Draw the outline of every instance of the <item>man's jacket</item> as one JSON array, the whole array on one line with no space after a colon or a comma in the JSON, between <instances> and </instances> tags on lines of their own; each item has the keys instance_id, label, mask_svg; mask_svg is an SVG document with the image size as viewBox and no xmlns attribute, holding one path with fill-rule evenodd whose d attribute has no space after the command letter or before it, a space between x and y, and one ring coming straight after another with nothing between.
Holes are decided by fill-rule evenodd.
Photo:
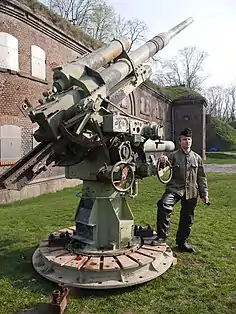
<instances>
[{"instance_id":1,"label":"man's jacket","mask_svg":"<svg viewBox=\"0 0 236 314\"><path fill-rule=\"evenodd\" d=\"M208 188L207 181L203 164L202 159L198 154L192 151L186 154L180 149L179 150L172 152L169 157L169 160L173 167L173 176L170 182L166 186L166 191L176 193L182 197L186 193L186 199L197 198L199 193L201 198L207 196L208 196Z\"/></svg>"}]
</instances>

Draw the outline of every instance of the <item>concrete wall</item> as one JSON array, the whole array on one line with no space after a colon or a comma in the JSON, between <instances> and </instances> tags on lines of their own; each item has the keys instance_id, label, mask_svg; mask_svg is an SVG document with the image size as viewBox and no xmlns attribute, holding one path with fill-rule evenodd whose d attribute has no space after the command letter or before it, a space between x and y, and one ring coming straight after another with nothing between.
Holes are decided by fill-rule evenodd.
<instances>
[{"instance_id":1,"label":"concrete wall","mask_svg":"<svg viewBox=\"0 0 236 314\"><path fill-rule=\"evenodd\" d=\"M30 183L26 186L20 191L9 190L3 189L5 190L0 191L0 204L5 204L25 199L33 197L36 197L40 195L58 191L62 189L67 188L73 187L82 183L82 181L74 179L69 180L67 179L62 175L63 176L51 177L49 181L49 179L44 180L44 179L35 180Z\"/></svg>"}]
</instances>

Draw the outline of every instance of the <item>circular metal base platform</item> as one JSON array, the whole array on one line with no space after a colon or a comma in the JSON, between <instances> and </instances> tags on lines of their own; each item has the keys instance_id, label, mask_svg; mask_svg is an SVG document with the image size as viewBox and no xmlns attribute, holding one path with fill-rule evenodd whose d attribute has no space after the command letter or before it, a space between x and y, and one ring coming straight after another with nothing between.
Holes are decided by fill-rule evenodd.
<instances>
[{"instance_id":1,"label":"circular metal base platform","mask_svg":"<svg viewBox=\"0 0 236 314\"><path fill-rule=\"evenodd\" d=\"M37 250L35 251L32 259L35 270L42 276L51 281L73 287L88 289L109 289L126 287L135 285L150 281L164 273L173 264L173 254L169 246L164 243L157 246L151 246L151 239L145 239L144 243L141 247L137 247L119 255L101 255L94 255L84 252L74 254L68 251L63 245L53 246L49 246L48 237L41 241ZM66 229L58 230L55 234L66 232L72 234L76 227L71 227Z\"/></svg>"}]
</instances>

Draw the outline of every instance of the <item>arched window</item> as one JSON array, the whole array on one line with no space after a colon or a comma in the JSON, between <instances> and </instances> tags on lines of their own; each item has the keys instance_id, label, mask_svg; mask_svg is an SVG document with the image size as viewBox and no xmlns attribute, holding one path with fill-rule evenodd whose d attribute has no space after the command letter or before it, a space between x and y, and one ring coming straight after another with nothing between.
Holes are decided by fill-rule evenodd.
<instances>
[{"instance_id":1,"label":"arched window","mask_svg":"<svg viewBox=\"0 0 236 314\"><path fill-rule=\"evenodd\" d=\"M150 100L145 98L146 97L142 97L141 95L140 102L140 112L141 114L149 116L150 114L151 109L150 106Z\"/></svg>"},{"instance_id":2,"label":"arched window","mask_svg":"<svg viewBox=\"0 0 236 314\"><path fill-rule=\"evenodd\" d=\"M15 71L19 71L19 64L18 45L18 39L16 38L10 34L4 32L0 32L0 67L6 69L7 69Z\"/></svg>"},{"instance_id":3,"label":"arched window","mask_svg":"<svg viewBox=\"0 0 236 314\"><path fill-rule=\"evenodd\" d=\"M45 58L45 54L44 50L39 47L35 45L32 45L31 48L31 75L37 78L44 80L46 79L46 67Z\"/></svg>"},{"instance_id":4,"label":"arched window","mask_svg":"<svg viewBox=\"0 0 236 314\"><path fill-rule=\"evenodd\" d=\"M21 128L17 126L13 125L3 125L1 126L0 127L0 165L6 165L13 164L21 158Z\"/></svg>"}]
</instances>

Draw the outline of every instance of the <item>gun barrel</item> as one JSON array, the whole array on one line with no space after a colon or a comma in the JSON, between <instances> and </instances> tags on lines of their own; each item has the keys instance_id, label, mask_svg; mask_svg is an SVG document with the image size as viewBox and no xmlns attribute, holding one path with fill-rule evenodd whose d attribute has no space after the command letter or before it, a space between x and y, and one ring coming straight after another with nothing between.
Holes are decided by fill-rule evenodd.
<instances>
[{"instance_id":1,"label":"gun barrel","mask_svg":"<svg viewBox=\"0 0 236 314\"><path fill-rule=\"evenodd\" d=\"M168 31L170 38L171 39L183 30L188 26L194 22L192 21L194 21L192 17L189 17L189 18L180 23L179 24Z\"/></svg>"},{"instance_id":2,"label":"gun barrel","mask_svg":"<svg viewBox=\"0 0 236 314\"><path fill-rule=\"evenodd\" d=\"M156 53L162 49L168 44L170 40L183 30L193 22L193 18L189 18L167 31L168 32L161 33L156 36L137 49L129 53L129 57L132 61L133 65L134 66L132 66L130 61L126 59L122 59L118 60L115 64L108 68L102 71L101 74L106 83L108 91L133 71L133 67L136 67L142 63L153 57Z\"/></svg>"},{"instance_id":3,"label":"gun barrel","mask_svg":"<svg viewBox=\"0 0 236 314\"><path fill-rule=\"evenodd\" d=\"M65 90L74 84L70 82L70 77L73 77L77 79L81 77L84 72L84 65L94 70L98 70L100 68L104 66L116 58L120 56L123 51L127 51L130 47L130 41L124 38L118 38L120 39L115 39L109 43L102 47L88 54L81 58L75 60L71 62L64 67L63 68L59 67L54 69L53 80L54 81L53 86L59 91Z\"/></svg>"},{"instance_id":4,"label":"gun barrel","mask_svg":"<svg viewBox=\"0 0 236 314\"><path fill-rule=\"evenodd\" d=\"M128 51L130 47L130 41L124 38L118 38L120 39L115 39L106 45L78 60L79 63L82 63L95 70L100 68L101 67L112 61L116 58L124 51Z\"/></svg>"}]
</instances>

